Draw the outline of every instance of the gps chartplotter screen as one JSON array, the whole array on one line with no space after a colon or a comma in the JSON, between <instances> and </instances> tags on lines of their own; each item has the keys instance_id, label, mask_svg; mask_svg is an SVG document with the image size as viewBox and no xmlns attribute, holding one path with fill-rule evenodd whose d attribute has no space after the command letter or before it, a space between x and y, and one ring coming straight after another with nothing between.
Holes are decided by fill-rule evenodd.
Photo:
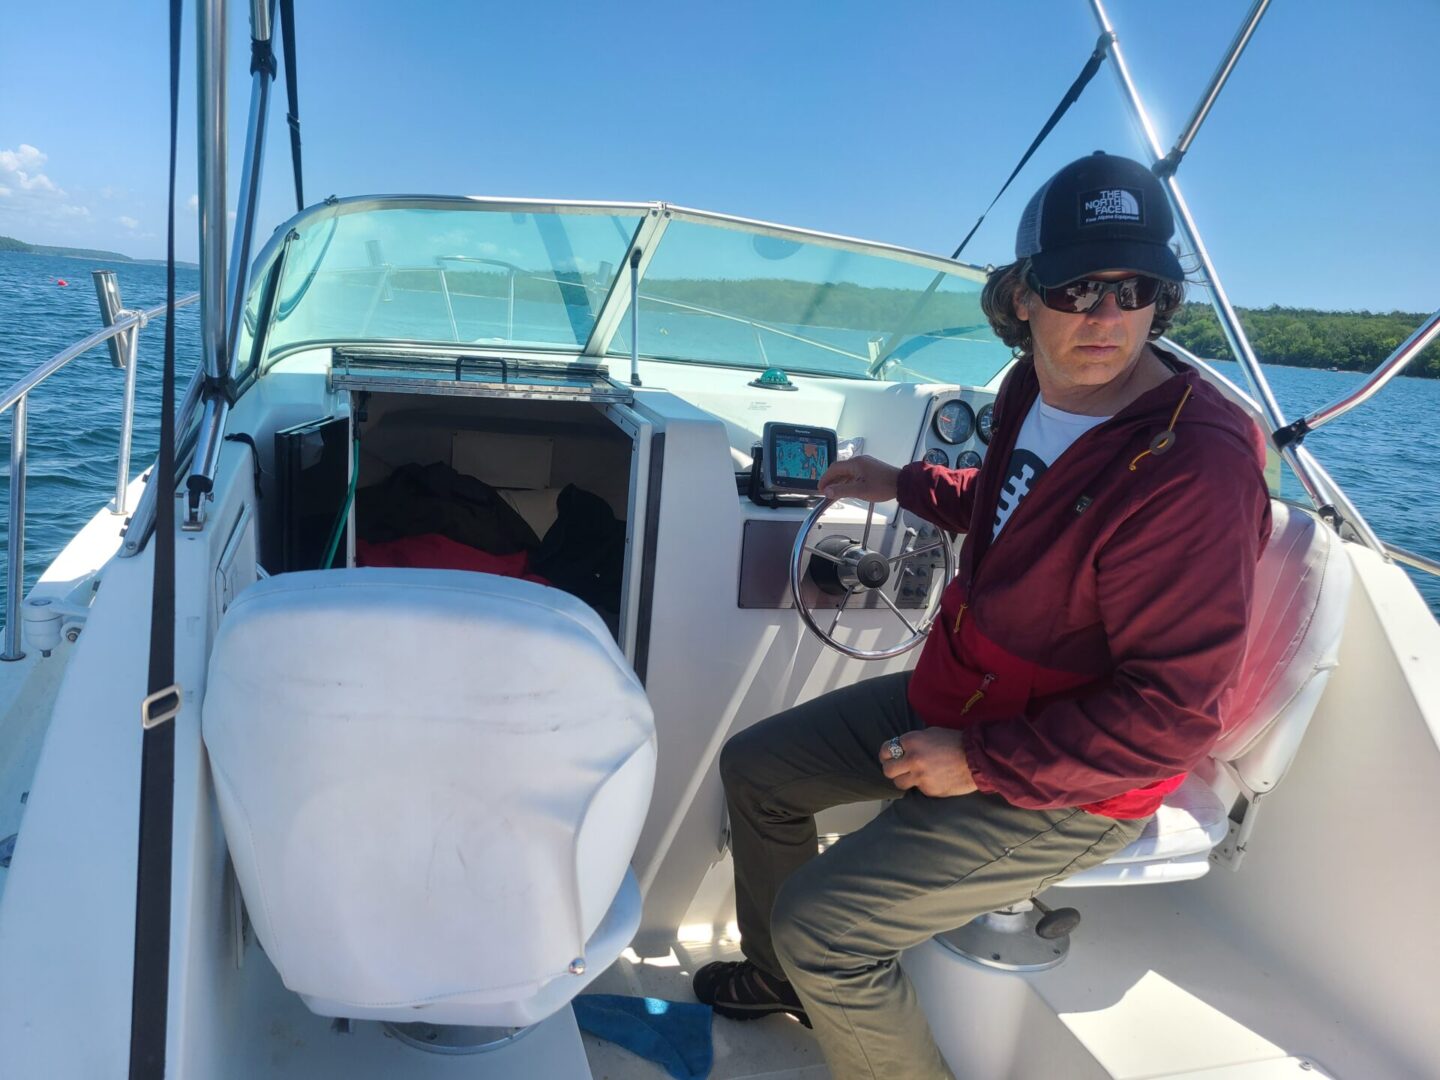
<instances>
[{"instance_id":1,"label":"gps chartplotter screen","mask_svg":"<svg viewBox=\"0 0 1440 1080\"><path fill-rule=\"evenodd\" d=\"M763 457L767 486L774 491L816 492L820 479L836 458L836 434L832 430L771 422L765 425Z\"/></svg>"}]
</instances>

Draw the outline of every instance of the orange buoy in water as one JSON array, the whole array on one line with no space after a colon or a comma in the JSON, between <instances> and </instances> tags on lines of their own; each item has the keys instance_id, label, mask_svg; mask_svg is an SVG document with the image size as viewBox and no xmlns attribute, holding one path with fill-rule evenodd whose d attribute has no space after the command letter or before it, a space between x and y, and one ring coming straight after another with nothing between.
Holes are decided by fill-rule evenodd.
<instances>
[{"instance_id":1,"label":"orange buoy in water","mask_svg":"<svg viewBox=\"0 0 1440 1080\"><path fill-rule=\"evenodd\" d=\"M68 280L61 278L56 280L56 285L63 287L68 286Z\"/></svg>"}]
</instances>

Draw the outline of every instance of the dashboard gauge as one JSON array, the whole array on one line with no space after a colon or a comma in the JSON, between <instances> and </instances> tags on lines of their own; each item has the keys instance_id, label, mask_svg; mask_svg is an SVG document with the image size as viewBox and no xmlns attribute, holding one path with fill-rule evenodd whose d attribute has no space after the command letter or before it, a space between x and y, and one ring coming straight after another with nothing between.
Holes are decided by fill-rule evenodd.
<instances>
[{"instance_id":1,"label":"dashboard gauge","mask_svg":"<svg viewBox=\"0 0 1440 1080\"><path fill-rule=\"evenodd\" d=\"M956 469L979 468L982 463L982 457L975 451L971 450L967 450L958 455L955 465Z\"/></svg>"},{"instance_id":2,"label":"dashboard gauge","mask_svg":"<svg viewBox=\"0 0 1440 1080\"><path fill-rule=\"evenodd\" d=\"M926 463L945 467L949 467L950 462L947 454L945 450L940 448L930 448L924 455L922 460Z\"/></svg>"},{"instance_id":3,"label":"dashboard gauge","mask_svg":"<svg viewBox=\"0 0 1440 1080\"><path fill-rule=\"evenodd\" d=\"M936 433L944 441L953 445L967 441L975 430L975 415L965 401L953 400L942 405L935 415L934 425Z\"/></svg>"},{"instance_id":4,"label":"dashboard gauge","mask_svg":"<svg viewBox=\"0 0 1440 1080\"><path fill-rule=\"evenodd\" d=\"M980 438L985 444L989 443L993 433L993 418L994 408L993 404L986 404L979 411L976 421L976 427Z\"/></svg>"}]
</instances>

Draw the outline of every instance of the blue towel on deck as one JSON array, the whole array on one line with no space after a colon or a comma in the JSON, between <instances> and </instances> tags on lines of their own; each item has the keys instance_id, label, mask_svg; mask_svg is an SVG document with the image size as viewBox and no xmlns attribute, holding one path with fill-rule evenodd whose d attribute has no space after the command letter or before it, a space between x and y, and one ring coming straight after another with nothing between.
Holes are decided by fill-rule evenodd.
<instances>
[{"instance_id":1,"label":"blue towel on deck","mask_svg":"<svg viewBox=\"0 0 1440 1080\"><path fill-rule=\"evenodd\" d=\"M602 994L582 994L573 1000L574 1013L581 1029L662 1065L674 1080L705 1080L711 1071L713 1055L711 1032L712 1011L709 1006L693 1003L679 1003L658 999Z\"/></svg>"}]
</instances>

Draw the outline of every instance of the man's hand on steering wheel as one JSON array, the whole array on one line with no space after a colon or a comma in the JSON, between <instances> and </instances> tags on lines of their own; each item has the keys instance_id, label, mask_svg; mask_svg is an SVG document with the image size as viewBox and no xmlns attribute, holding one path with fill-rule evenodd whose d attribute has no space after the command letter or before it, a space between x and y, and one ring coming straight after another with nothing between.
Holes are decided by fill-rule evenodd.
<instances>
[{"instance_id":1,"label":"man's hand on steering wheel","mask_svg":"<svg viewBox=\"0 0 1440 1080\"><path fill-rule=\"evenodd\" d=\"M964 753L962 732L954 729L931 727L905 734L882 745L879 755L885 775L902 791L916 789L930 797L945 797L965 795L978 790ZM890 747L897 742L903 753L898 759L894 757Z\"/></svg>"},{"instance_id":2,"label":"man's hand on steering wheel","mask_svg":"<svg viewBox=\"0 0 1440 1080\"><path fill-rule=\"evenodd\" d=\"M854 498L874 503L886 502L896 498L900 470L868 455L862 455L832 464L819 480L819 493L832 500Z\"/></svg>"}]
</instances>

